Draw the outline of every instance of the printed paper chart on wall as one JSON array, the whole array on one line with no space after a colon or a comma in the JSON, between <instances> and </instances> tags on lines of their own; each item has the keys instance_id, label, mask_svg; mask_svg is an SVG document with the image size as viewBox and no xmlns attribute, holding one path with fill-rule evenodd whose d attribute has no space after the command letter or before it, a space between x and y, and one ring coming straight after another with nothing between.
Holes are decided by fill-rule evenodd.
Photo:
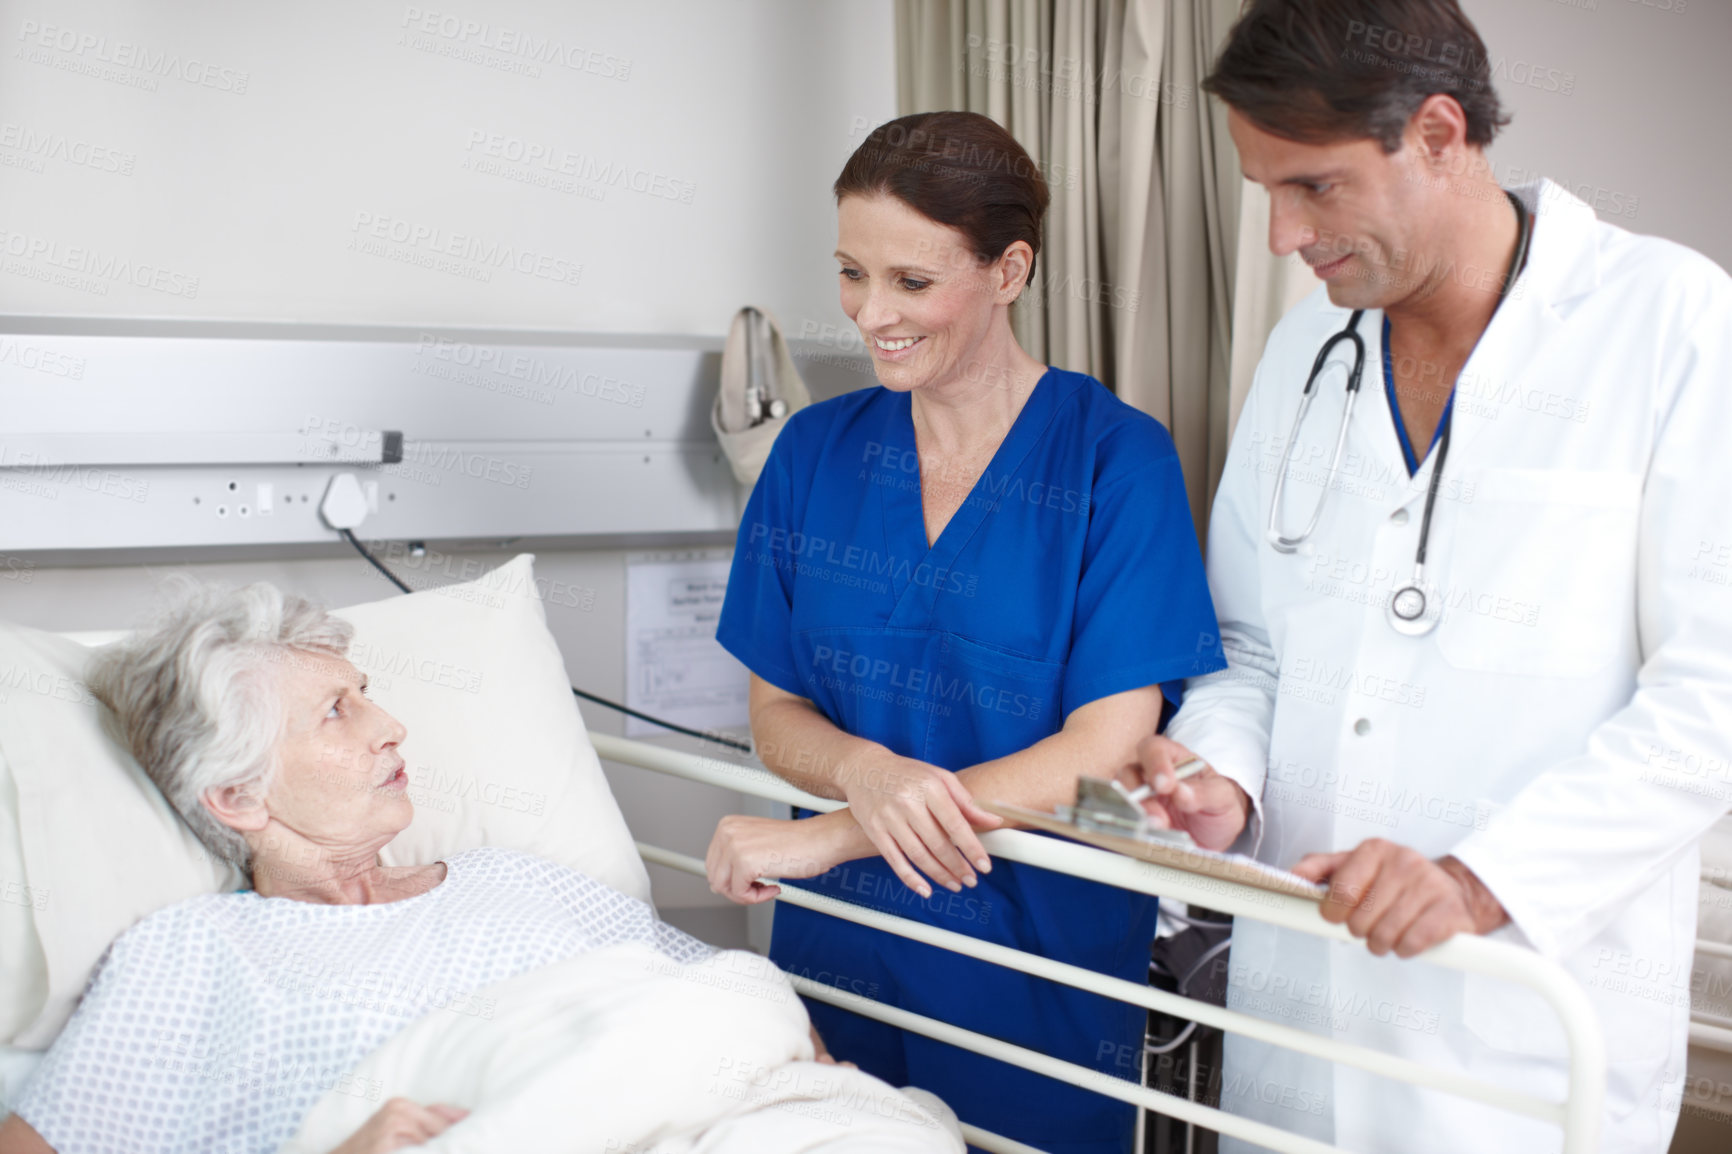
<instances>
[{"instance_id":1,"label":"printed paper chart on wall","mask_svg":"<svg viewBox=\"0 0 1732 1154\"><path fill-rule=\"evenodd\" d=\"M627 557L627 640L626 649L627 704L633 708L696 729L738 728L747 724L748 673L715 639L730 563L727 556L703 552L632 554ZM667 729L627 716L626 736L637 737L667 734Z\"/></svg>"}]
</instances>

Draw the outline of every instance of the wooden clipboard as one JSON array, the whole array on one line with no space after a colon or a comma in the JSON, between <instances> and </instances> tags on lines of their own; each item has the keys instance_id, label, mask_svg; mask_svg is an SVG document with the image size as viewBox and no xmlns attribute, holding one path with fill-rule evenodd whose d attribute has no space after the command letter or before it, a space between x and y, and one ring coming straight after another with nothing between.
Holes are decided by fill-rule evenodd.
<instances>
[{"instance_id":1,"label":"wooden clipboard","mask_svg":"<svg viewBox=\"0 0 1732 1154\"><path fill-rule=\"evenodd\" d=\"M1080 828L1056 815L988 801L976 800L980 807L1001 817L1093 846L1152 863L1312 901L1320 901L1327 890L1281 871L1183 847L1116 834Z\"/></svg>"}]
</instances>

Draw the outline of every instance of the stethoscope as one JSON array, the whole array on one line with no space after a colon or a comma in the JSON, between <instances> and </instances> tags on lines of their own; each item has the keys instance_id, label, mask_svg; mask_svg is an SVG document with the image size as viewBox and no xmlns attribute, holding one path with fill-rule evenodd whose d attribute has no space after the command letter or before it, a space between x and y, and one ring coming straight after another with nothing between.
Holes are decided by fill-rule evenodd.
<instances>
[{"instance_id":1,"label":"stethoscope","mask_svg":"<svg viewBox=\"0 0 1732 1154\"><path fill-rule=\"evenodd\" d=\"M1308 375L1273 490L1265 539L1279 552L1292 553L1309 538L1319 522L1342 457L1351 417L1361 384L1365 358L1365 343L1356 328L1365 310L1354 310L1343 329L1329 338L1319 352ZM1339 429L1328 471L1312 514L1298 535L1290 537L1281 532L1278 521L1285 479L1298 447L1298 434L1315 393L1315 385L1333 349L1344 340L1350 342L1354 350ZM1385 606L1386 619L1397 632L1413 637L1433 631L1441 617L1444 599L1425 573L1430 524L1449 447L1454 405L1445 414L1425 499L1412 579L1393 593ZM1518 216L1518 242L1499 294L1499 306L1526 262L1531 236L1531 215L1515 196L1506 192Z\"/></svg>"},{"instance_id":2,"label":"stethoscope","mask_svg":"<svg viewBox=\"0 0 1732 1154\"><path fill-rule=\"evenodd\" d=\"M745 329L748 368L744 391L744 407L749 429L773 419L780 419L788 414L787 401L773 394L773 384L777 379L777 368L770 335L770 323L764 314L754 307L746 306L742 311L747 314L748 322Z\"/></svg>"}]
</instances>

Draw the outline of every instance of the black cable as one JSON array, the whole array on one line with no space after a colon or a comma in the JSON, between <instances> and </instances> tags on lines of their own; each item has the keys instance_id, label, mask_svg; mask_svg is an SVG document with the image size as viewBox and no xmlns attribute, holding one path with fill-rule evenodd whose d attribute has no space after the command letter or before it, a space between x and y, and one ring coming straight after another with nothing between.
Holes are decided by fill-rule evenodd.
<instances>
[{"instance_id":1,"label":"black cable","mask_svg":"<svg viewBox=\"0 0 1732 1154\"><path fill-rule=\"evenodd\" d=\"M1188 927L1209 930L1231 930L1234 923L1230 920L1220 921L1197 918L1187 913L1181 913L1174 910L1162 909L1160 915L1183 923Z\"/></svg>"},{"instance_id":2,"label":"black cable","mask_svg":"<svg viewBox=\"0 0 1732 1154\"><path fill-rule=\"evenodd\" d=\"M1178 994L1189 997L1188 991L1190 983L1203 969L1208 964L1214 960L1224 951L1230 948L1232 941L1230 936L1208 948L1178 981Z\"/></svg>"},{"instance_id":3,"label":"black cable","mask_svg":"<svg viewBox=\"0 0 1732 1154\"><path fill-rule=\"evenodd\" d=\"M359 552L369 563L398 588L401 592L409 593L414 591L383 564L355 538L350 529L344 528L338 530L339 534Z\"/></svg>"},{"instance_id":4,"label":"black cable","mask_svg":"<svg viewBox=\"0 0 1732 1154\"><path fill-rule=\"evenodd\" d=\"M576 696L669 730L710 742L720 744L749 754L753 751L751 745L724 734L701 731L664 720L571 686L571 691ZM415 592L373 555L347 528L338 530L339 534L365 559L400 590L405 593Z\"/></svg>"},{"instance_id":5,"label":"black cable","mask_svg":"<svg viewBox=\"0 0 1732 1154\"><path fill-rule=\"evenodd\" d=\"M753 746L723 734L696 730L661 719L579 689L573 686L571 691L577 696L667 729L707 741L725 745L749 754Z\"/></svg>"}]
</instances>

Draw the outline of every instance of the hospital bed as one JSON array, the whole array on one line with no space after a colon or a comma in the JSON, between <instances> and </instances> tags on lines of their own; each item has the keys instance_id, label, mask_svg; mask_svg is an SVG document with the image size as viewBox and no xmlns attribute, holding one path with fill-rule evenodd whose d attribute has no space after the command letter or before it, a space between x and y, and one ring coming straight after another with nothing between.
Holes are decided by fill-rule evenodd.
<instances>
[{"instance_id":1,"label":"hospital bed","mask_svg":"<svg viewBox=\"0 0 1732 1154\"><path fill-rule=\"evenodd\" d=\"M1701 843L1701 872L1698 899L1698 938L1694 965L1687 981L1692 1004L1688 1065L1681 1096L1678 1132L1672 1148L1674 1154L1706 1154L1725 1150L1732 1141L1732 817L1726 817L1708 831Z\"/></svg>"},{"instance_id":2,"label":"hospital bed","mask_svg":"<svg viewBox=\"0 0 1732 1154\"><path fill-rule=\"evenodd\" d=\"M1605 1080L1605 1056L1600 1031L1584 992L1555 963L1507 944L1469 936L1457 937L1429 955L1434 964L1503 978L1536 989L1557 1012L1569 1044L1568 1097L1561 1101L1542 1100L1466 1077L1226 1009L786 886L778 899L1164 1013L1549 1121L1562 1129L1565 1154L1586 1154L1595 1148ZM985 844L994 855L1246 918L1255 918L1338 942L1354 942L1344 928L1323 922L1312 902L1132 859L1066 841L1015 831L985 834ZM790 978L802 994L1196 1125L1294 1154L1321 1154L1338 1148L952 1025L795 975ZM590 734L595 753L606 760L766 799L822 811L841 804L806 794L760 768L602 734ZM0 1100L9 1100L37 1058L23 1051L0 1051ZM638 842L642 860L702 877L703 861L672 849ZM1035 1149L965 1122L966 1139L982 1149L1007 1154L1027 1154ZM1703 1023L1699 1043L1732 1040L1732 1029ZM90 645L114 635L82 634L76 639Z\"/></svg>"},{"instance_id":3,"label":"hospital bed","mask_svg":"<svg viewBox=\"0 0 1732 1154\"><path fill-rule=\"evenodd\" d=\"M1595 1149L1605 1080L1603 1039L1585 994L1559 966L1526 950L1477 937L1459 936L1430 954L1429 962L1506 979L1538 990L1558 1014L1570 1046L1569 1098L1550 1102L1413 1062L920 923L858 907L792 887L783 887L778 899L1175 1016L1556 1123L1563 1129L1565 1154L1584 1154ZM1345 928L1324 922L1313 902L1019 831L984 834L983 843L993 855L1344 942L1355 942ZM1203 1127L1292 1154L1324 1154L1339 1148L891 1006L796 975L791 979L802 994ZM602 758L809 809L834 810L842 803L809 795L761 770L601 734L591 735ZM1029 1154L1033 1148L965 1123L964 1133L972 1145L1002 1154ZM639 843L644 860L702 876L703 861L665 848Z\"/></svg>"}]
</instances>

